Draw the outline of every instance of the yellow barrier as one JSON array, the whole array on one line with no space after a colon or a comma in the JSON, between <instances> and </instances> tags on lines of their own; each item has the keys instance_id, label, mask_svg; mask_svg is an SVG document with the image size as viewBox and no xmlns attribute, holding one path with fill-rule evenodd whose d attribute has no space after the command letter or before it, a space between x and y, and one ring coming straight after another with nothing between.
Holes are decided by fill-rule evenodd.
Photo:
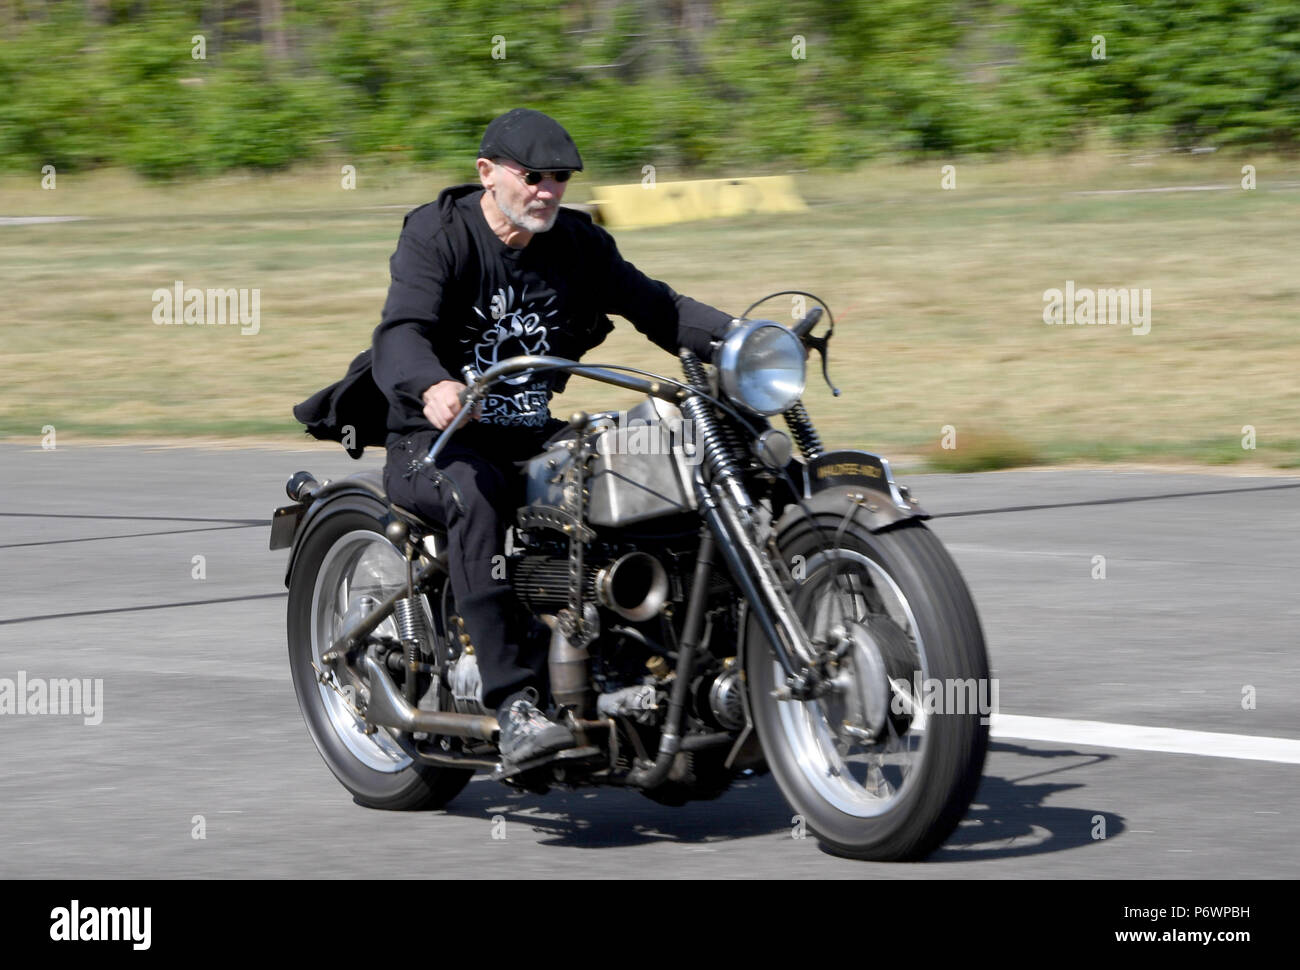
<instances>
[{"instance_id":1,"label":"yellow barrier","mask_svg":"<svg viewBox=\"0 0 1300 970\"><path fill-rule=\"evenodd\" d=\"M804 212L808 208L798 194L792 176L770 176L766 177L665 182L593 187L596 198L591 204L597 207L599 221L612 228L629 228L657 226L687 221L731 217L755 213Z\"/></svg>"}]
</instances>

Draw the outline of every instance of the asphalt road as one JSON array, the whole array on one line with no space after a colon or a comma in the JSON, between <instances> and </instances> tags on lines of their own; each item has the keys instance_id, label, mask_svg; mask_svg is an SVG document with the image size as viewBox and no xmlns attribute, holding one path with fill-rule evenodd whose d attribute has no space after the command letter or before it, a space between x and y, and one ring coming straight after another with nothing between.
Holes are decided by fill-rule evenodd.
<instances>
[{"instance_id":1,"label":"asphalt road","mask_svg":"<svg viewBox=\"0 0 1300 970\"><path fill-rule=\"evenodd\" d=\"M1079 733L1075 720L1289 740L1284 751L1300 751L1300 479L1080 470L909 477L968 580L985 624L1003 714L974 806L949 843L923 864L883 865L838 860L792 834L791 814L770 777L744 779L718 801L666 809L632 792L604 790L522 796L480 777L444 813L381 813L358 808L320 761L298 713L285 656L283 551L268 552L266 518L283 499L283 482L299 467L333 478L379 461L352 462L334 447L295 452L61 446L56 450L0 444L0 678L102 678L102 719L22 713L0 715L0 877L470 877L536 874L627 877L953 878L1292 877L1300 870L1300 764L1236 756L1144 750L1138 734L1123 726L1103 738ZM1058 741L1024 741L1011 722L1051 727ZM195 578L195 556L202 556L206 578Z\"/></svg>"}]
</instances>

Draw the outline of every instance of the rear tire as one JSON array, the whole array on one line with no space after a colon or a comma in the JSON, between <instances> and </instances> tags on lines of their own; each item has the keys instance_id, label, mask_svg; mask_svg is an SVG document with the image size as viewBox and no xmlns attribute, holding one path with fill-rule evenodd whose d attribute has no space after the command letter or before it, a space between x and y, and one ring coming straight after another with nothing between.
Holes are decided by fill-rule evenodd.
<instances>
[{"instance_id":1,"label":"rear tire","mask_svg":"<svg viewBox=\"0 0 1300 970\"><path fill-rule=\"evenodd\" d=\"M310 734L327 766L361 806L390 810L413 810L443 807L465 787L475 771L426 765L414 760L409 753L410 739L381 728L371 735L364 734L364 721L349 712L345 698L332 688L319 682L311 664L323 669L320 659L342 626L343 616L364 611L355 605L363 594L381 601L401 584L393 581L405 573L404 559L383 533L386 519L377 509L373 514L352 508L334 513L324 510L299 551L290 581L287 618L290 667L299 705ZM389 617L379 629L395 622Z\"/></svg>"},{"instance_id":2,"label":"rear tire","mask_svg":"<svg viewBox=\"0 0 1300 970\"><path fill-rule=\"evenodd\" d=\"M964 815L977 788L987 748L988 728L979 711L923 711L915 718L891 716L874 743L849 732L861 722L847 715L854 710L834 695L812 702L779 701L771 694L784 679L767 639L752 618L746 635L745 664L755 725L771 770L788 802L829 852L852 858L881 861L920 860L943 842ZM838 552L824 553L822 535L805 519L799 519L778 539L786 562L806 562L807 574L791 595L811 636L843 620L859 619L883 633L876 638L890 680L914 685L914 675L947 683L975 679L980 698L989 685L988 663L979 619L963 578L937 538L914 519L877 534L853 523L842 534ZM844 516L826 513L817 518L826 536L834 536ZM893 698L883 675L871 685ZM862 613L862 617L847 617L848 608ZM845 667L857 684L858 670Z\"/></svg>"}]
</instances>

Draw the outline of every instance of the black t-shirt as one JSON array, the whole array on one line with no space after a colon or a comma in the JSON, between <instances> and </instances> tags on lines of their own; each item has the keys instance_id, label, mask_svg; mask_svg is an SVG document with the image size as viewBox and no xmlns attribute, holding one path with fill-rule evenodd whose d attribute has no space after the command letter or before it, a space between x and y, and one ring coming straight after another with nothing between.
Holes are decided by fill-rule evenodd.
<instances>
[{"instance_id":1,"label":"black t-shirt","mask_svg":"<svg viewBox=\"0 0 1300 970\"><path fill-rule=\"evenodd\" d=\"M421 397L424 390L444 379L464 380L460 370L468 363L481 372L507 357L525 354L577 359L601 342L613 327L606 314L620 314L671 354L684 345L709 361L712 340L722 335L732 317L674 292L668 285L648 278L622 257L609 234L580 212L561 208L552 230L535 234L523 249L508 248L489 228L480 208L481 186L467 185L444 190L436 201L409 212L390 264L391 282L381 321L373 337L373 374L390 405L388 424L391 438L429 428ZM554 374L520 375L497 385L484 399L482 430L501 429L500 441L534 437L550 422L549 399L564 379Z\"/></svg>"}]
</instances>

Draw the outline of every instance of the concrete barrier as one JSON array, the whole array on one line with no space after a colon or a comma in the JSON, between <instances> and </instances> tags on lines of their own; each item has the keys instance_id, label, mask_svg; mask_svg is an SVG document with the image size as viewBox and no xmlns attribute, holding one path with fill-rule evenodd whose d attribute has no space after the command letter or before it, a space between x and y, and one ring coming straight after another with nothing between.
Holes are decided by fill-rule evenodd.
<instances>
[{"instance_id":1,"label":"concrete barrier","mask_svg":"<svg viewBox=\"0 0 1300 970\"><path fill-rule=\"evenodd\" d=\"M590 204L597 208L599 221L612 228L629 228L657 226L689 221L732 217L757 213L786 213L807 211L807 206L799 196L792 177L786 176L701 180L596 186L592 190L596 197Z\"/></svg>"}]
</instances>

